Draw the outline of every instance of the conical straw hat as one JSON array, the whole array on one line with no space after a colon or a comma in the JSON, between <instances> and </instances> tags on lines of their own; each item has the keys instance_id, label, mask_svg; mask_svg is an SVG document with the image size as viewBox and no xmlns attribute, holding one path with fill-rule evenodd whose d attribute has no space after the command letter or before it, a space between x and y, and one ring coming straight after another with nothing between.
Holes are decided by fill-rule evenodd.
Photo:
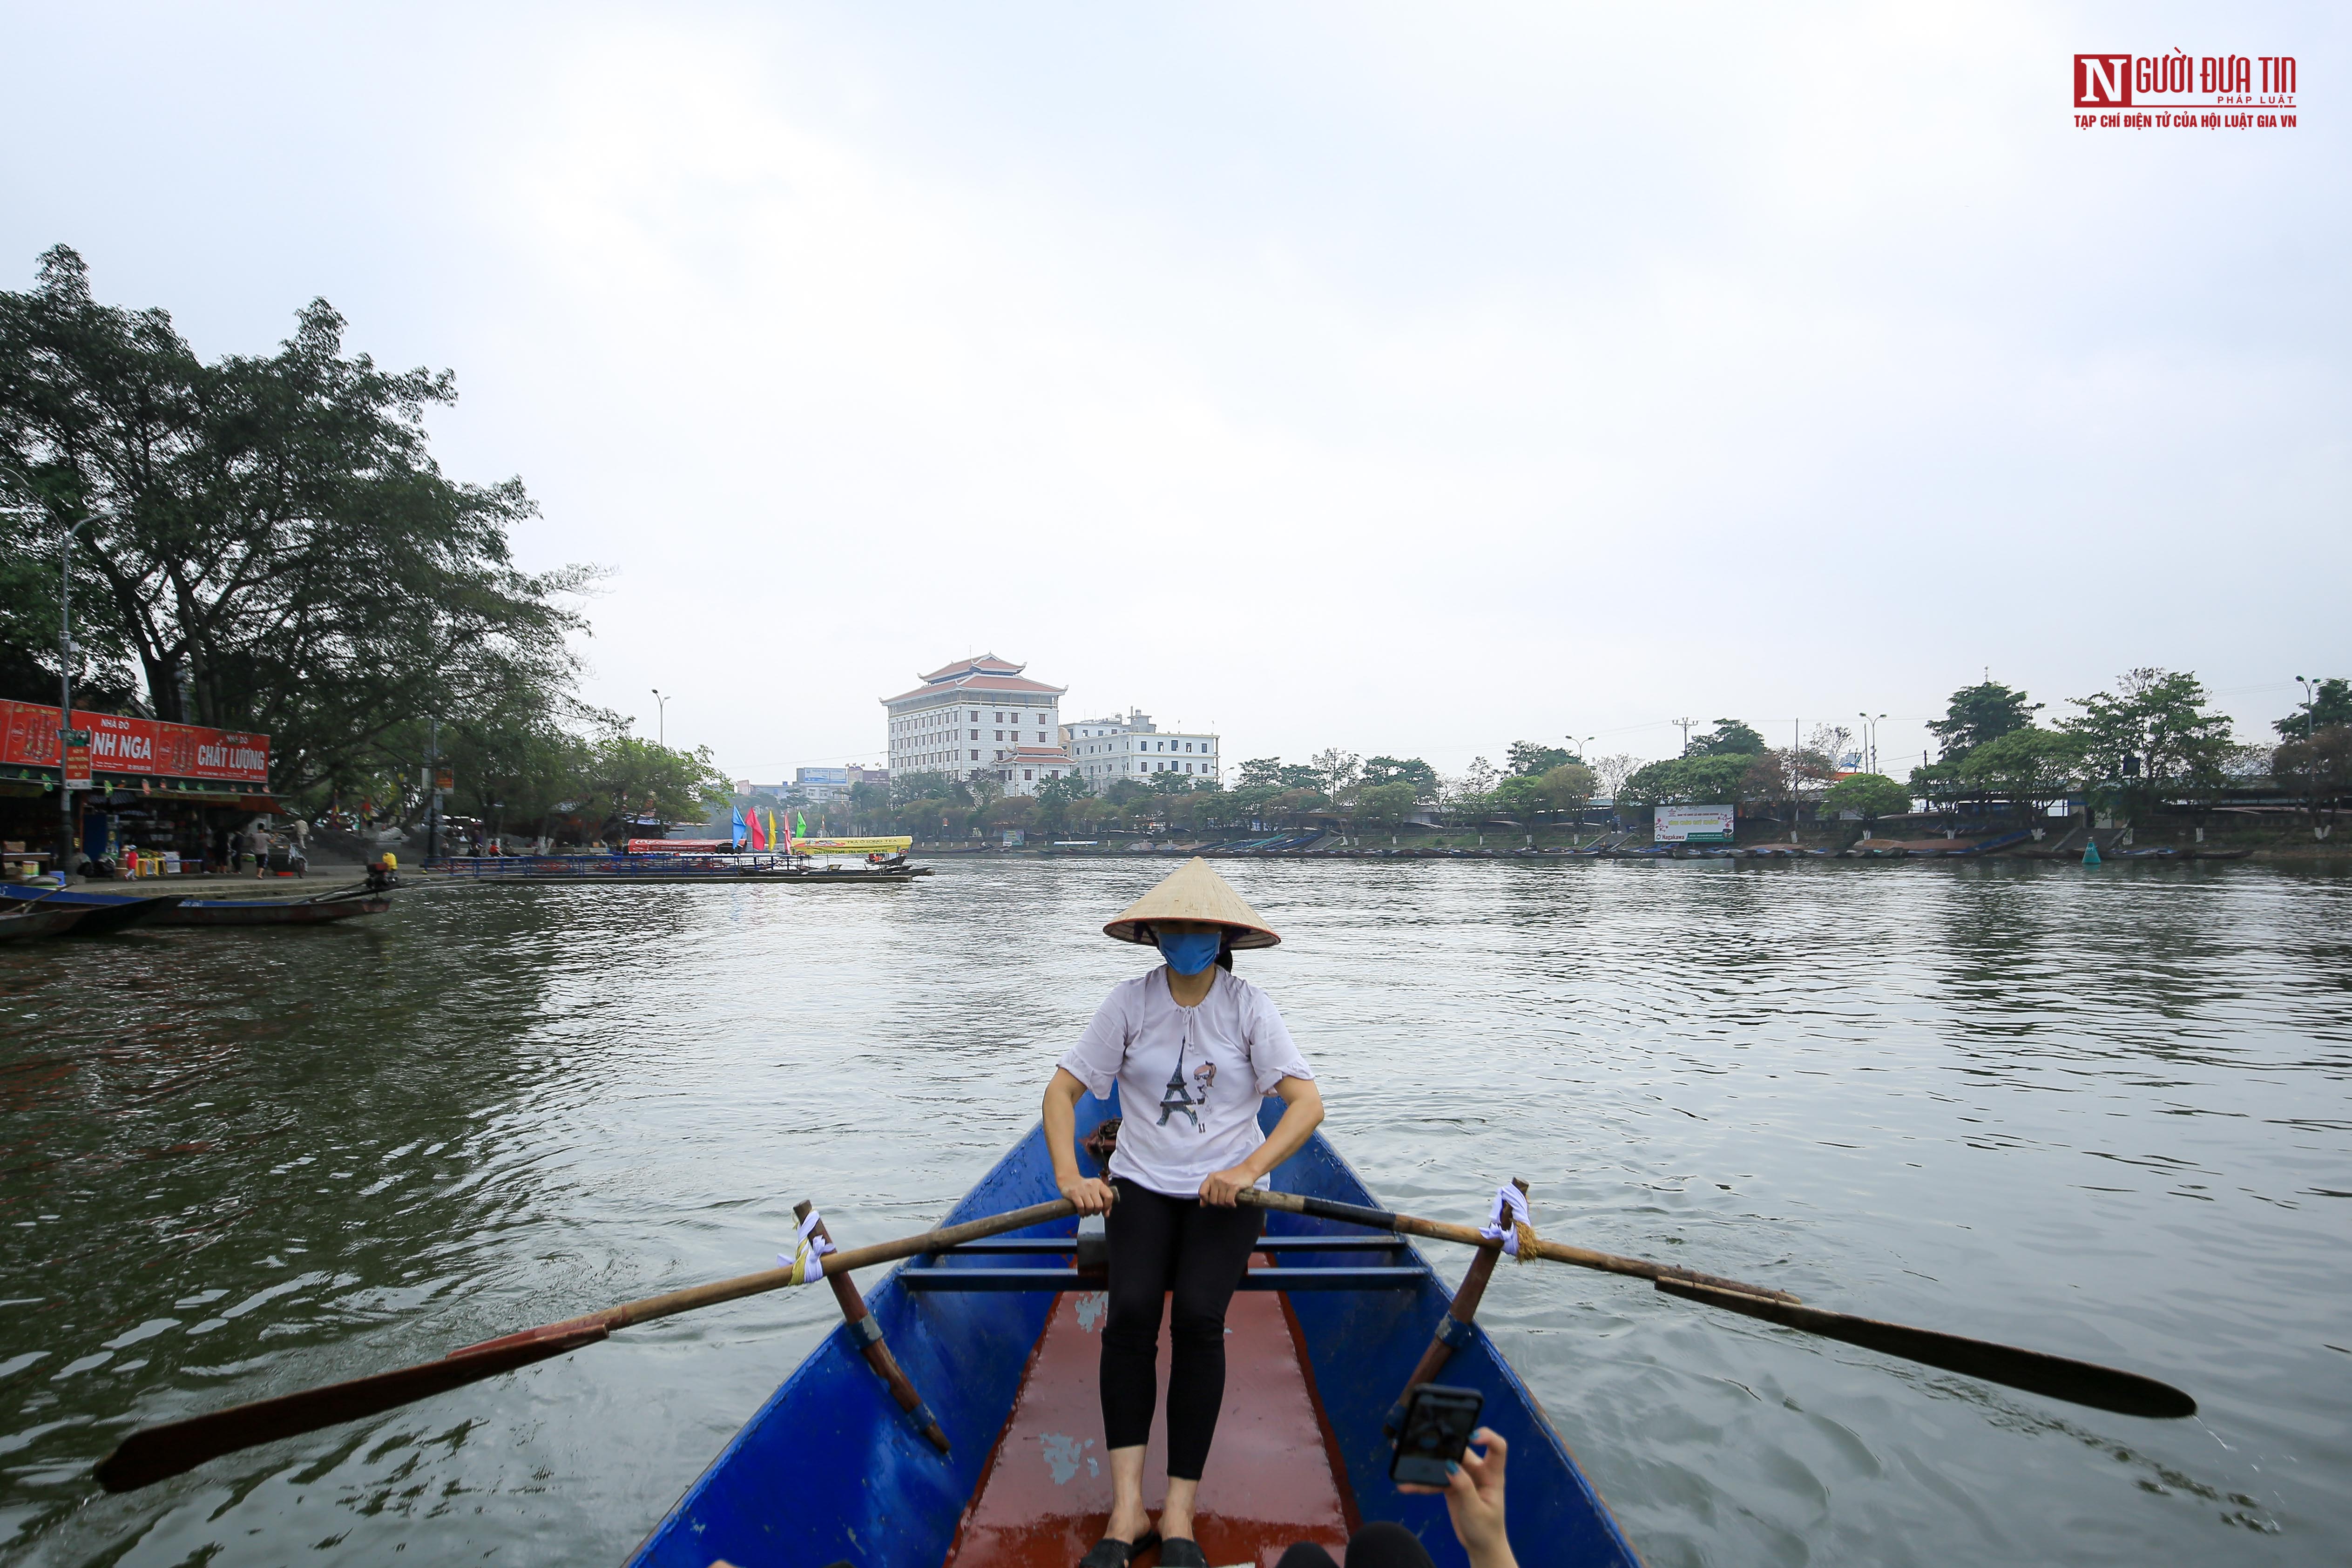
<instances>
[{"instance_id":1,"label":"conical straw hat","mask_svg":"<svg viewBox=\"0 0 2352 1568\"><path fill-rule=\"evenodd\" d=\"M1129 942L1150 944L1151 939L1141 928L1159 921L1184 921L1221 924L1234 930L1228 944L1234 950L1269 948L1278 944L1281 939L1203 858L1197 856L1171 873L1103 928L1108 936Z\"/></svg>"}]
</instances>

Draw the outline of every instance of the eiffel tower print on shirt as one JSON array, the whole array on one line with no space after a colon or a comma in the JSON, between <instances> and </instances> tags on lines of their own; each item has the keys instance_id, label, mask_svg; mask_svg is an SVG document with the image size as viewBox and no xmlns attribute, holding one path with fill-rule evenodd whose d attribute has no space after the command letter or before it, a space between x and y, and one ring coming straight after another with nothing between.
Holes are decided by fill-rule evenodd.
<instances>
[{"instance_id":1,"label":"eiffel tower print on shirt","mask_svg":"<svg viewBox=\"0 0 2352 1568\"><path fill-rule=\"evenodd\" d=\"M1202 1130L1195 1101L1186 1090L1183 1069L1183 1049L1180 1045L1180 1051L1170 1079L1164 1088L1158 1125L1166 1126L1172 1113L1181 1113L1191 1121L1196 1131Z\"/></svg>"}]
</instances>

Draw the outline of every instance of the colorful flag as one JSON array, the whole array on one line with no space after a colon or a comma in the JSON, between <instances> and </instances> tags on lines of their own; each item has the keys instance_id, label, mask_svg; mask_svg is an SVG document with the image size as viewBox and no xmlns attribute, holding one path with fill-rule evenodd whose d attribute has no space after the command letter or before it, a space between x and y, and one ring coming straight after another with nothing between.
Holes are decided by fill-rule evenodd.
<instances>
[{"instance_id":1,"label":"colorful flag","mask_svg":"<svg viewBox=\"0 0 2352 1568\"><path fill-rule=\"evenodd\" d=\"M750 815L750 847L756 852L767 848L767 839L761 822L761 812L754 806Z\"/></svg>"},{"instance_id":2,"label":"colorful flag","mask_svg":"<svg viewBox=\"0 0 2352 1568\"><path fill-rule=\"evenodd\" d=\"M740 806L732 809L731 827L732 831L730 843L732 847L740 848L744 843L747 831L743 812Z\"/></svg>"},{"instance_id":3,"label":"colorful flag","mask_svg":"<svg viewBox=\"0 0 2352 1568\"><path fill-rule=\"evenodd\" d=\"M782 847L788 848L789 845L784 840L783 836L779 833L775 814L772 807L768 813L769 845L772 848Z\"/></svg>"},{"instance_id":4,"label":"colorful flag","mask_svg":"<svg viewBox=\"0 0 2352 1568\"><path fill-rule=\"evenodd\" d=\"M796 822L795 837L804 838L810 834L805 819L804 814L795 811L794 815Z\"/></svg>"}]
</instances>

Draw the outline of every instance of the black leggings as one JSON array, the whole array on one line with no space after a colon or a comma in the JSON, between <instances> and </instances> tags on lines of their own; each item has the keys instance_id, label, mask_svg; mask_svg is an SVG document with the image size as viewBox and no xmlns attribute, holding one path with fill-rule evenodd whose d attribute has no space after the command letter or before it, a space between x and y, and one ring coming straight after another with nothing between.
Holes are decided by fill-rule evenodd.
<instances>
[{"instance_id":1,"label":"black leggings","mask_svg":"<svg viewBox=\"0 0 2352 1568\"><path fill-rule=\"evenodd\" d=\"M1261 1230L1261 1212L1250 1207L1222 1208L1153 1193L1123 1177L1114 1180L1118 1198L1108 1219L1109 1312L1103 1336L1099 1376L1107 1448L1143 1447L1147 1442L1157 1395L1157 1350L1163 1297L1173 1291L1168 1410L1168 1474L1171 1479L1200 1479L1222 1405L1225 1373L1224 1313Z\"/></svg>"},{"instance_id":2,"label":"black leggings","mask_svg":"<svg viewBox=\"0 0 2352 1568\"><path fill-rule=\"evenodd\" d=\"M1350 1538L1346 1550L1346 1568L1433 1568L1433 1558L1416 1536L1401 1526L1385 1521L1367 1524ZM1335 1568L1332 1557L1321 1545L1300 1542L1288 1548L1276 1568Z\"/></svg>"}]
</instances>

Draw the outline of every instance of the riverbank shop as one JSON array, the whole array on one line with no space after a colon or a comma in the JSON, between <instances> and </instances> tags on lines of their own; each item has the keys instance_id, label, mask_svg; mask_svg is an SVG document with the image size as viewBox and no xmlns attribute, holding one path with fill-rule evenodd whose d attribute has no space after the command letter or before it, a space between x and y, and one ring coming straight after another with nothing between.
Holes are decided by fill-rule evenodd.
<instances>
[{"instance_id":1,"label":"riverbank shop","mask_svg":"<svg viewBox=\"0 0 2352 1568\"><path fill-rule=\"evenodd\" d=\"M161 876L201 872L244 847L238 841L258 817L283 815L284 808L268 790L269 737L77 709L73 727L89 737L69 760L77 774L87 749L89 784L74 791L73 838L79 861L75 867ZM59 831L58 791L66 780L58 744L63 713L54 705L0 700L0 833L8 874L49 868Z\"/></svg>"}]
</instances>

